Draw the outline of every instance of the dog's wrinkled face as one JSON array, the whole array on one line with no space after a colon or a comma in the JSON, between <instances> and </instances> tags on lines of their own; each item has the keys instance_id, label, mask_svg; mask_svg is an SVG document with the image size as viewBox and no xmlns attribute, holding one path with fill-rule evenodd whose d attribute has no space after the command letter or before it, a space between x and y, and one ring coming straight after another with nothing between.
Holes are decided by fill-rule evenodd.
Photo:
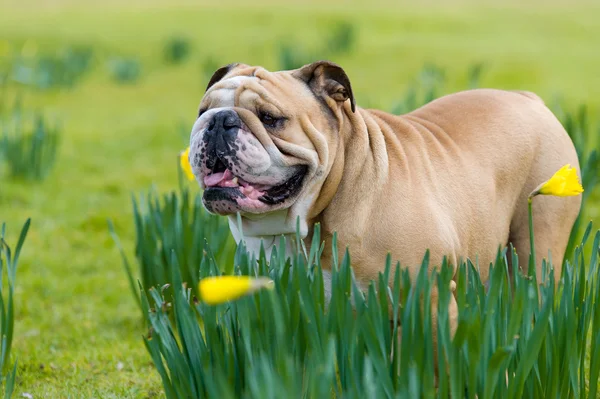
<instances>
[{"instance_id":1,"label":"dog's wrinkled face","mask_svg":"<svg viewBox=\"0 0 600 399\"><path fill-rule=\"evenodd\" d=\"M260 214L288 208L300 202L314 200L315 194L327 173L330 149L339 129L342 103L352 95L349 83L342 69L331 63L322 62L309 65L295 71L269 72L261 68L242 65L232 65L222 68L215 73L200 104L199 115L192 129L190 145L190 163L197 179L204 190L203 201L208 211L223 215L239 212L243 214Z\"/></svg>"}]
</instances>

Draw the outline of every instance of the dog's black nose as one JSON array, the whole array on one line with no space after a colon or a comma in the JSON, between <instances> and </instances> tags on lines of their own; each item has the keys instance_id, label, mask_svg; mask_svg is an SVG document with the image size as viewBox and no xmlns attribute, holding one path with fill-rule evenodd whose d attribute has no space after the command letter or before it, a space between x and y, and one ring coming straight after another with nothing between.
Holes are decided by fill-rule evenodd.
<instances>
[{"instance_id":1,"label":"dog's black nose","mask_svg":"<svg viewBox=\"0 0 600 399\"><path fill-rule=\"evenodd\" d=\"M229 110L224 110L216 113L213 117L208 127L208 131L217 131L222 130L227 131L234 128L238 129L241 128L241 121L239 117L236 112Z\"/></svg>"},{"instance_id":2,"label":"dog's black nose","mask_svg":"<svg viewBox=\"0 0 600 399\"><path fill-rule=\"evenodd\" d=\"M211 170L215 170L215 165L218 165L218 160L234 154L237 148L234 144L239 130L242 126L242 122L237 113L231 110L225 110L215 113L210 122L204 135L204 140L206 144L206 149L207 165Z\"/></svg>"}]
</instances>

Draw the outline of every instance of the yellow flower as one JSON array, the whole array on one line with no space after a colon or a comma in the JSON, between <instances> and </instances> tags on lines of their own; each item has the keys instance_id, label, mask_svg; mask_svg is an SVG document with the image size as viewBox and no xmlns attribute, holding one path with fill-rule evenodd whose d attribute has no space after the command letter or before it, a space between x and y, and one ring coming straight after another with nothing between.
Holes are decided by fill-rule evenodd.
<instances>
[{"instance_id":1,"label":"yellow flower","mask_svg":"<svg viewBox=\"0 0 600 399\"><path fill-rule=\"evenodd\" d=\"M536 188L530 195L531 198L539 194L543 195L562 196L576 196L583 192L583 188L579 181L576 170L568 163L559 170L548 180Z\"/></svg>"},{"instance_id":2,"label":"yellow flower","mask_svg":"<svg viewBox=\"0 0 600 399\"><path fill-rule=\"evenodd\" d=\"M247 276L220 276L216 277L210 277L202 279L199 284L199 289L201 300L208 304L213 305L219 304L245 296L264 288L273 289L273 281L265 277L254 278Z\"/></svg>"},{"instance_id":3,"label":"yellow flower","mask_svg":"<svg viewBox=\"0 0 600 399\"><path fill-rule=\"evenodd\" d=\"M194 181L195 177L192 171L192 168L189 162L189 146L187 149L179 154L181 168L186 176L190 181Z\"/></svg>"}]
</instances>

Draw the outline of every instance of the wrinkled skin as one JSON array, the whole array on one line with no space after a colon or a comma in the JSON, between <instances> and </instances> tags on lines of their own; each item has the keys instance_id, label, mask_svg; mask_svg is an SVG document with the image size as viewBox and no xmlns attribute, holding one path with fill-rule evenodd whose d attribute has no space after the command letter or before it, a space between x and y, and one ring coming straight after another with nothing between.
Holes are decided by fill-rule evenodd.
<instances>
[{"instance_id":1,"label":"wrinkled skin","mask_svg":"<svg viewBox=\"0 0 600 399\"><path fill-rule=\"evenodd\" d=\"M250 228L250 233L258 228L258 233L283 234L295 232L296 220L300 216L302 232L307 233L308 211L313 207L333 162L330 154L337 145L342 107L333 100L335 109L328 109L326 118L321 117L328 102L316 97L306 79L316 79L312 70L271 73L261 68L238 65L229 69L223 77L210 85L199 107L199 116L193 127L190 142L190 164L204 192L203 200L206 208L211 212L223 215L233 215L239 211L246 222L260 218L262 227ZM275 220L278 225L271 233L268 220ZM264 123L264 114L270 118Z\"/></svg>"},{"instance_id":2,"label":"wrinkled skin","mask_svg":"<svg viewBox=\"0 0 600 399\"><path fill-rule=\"evenodd\" d=\"M269 72L262 68L236 64L216 71L200 104L200 113L191 135L190 163L204 191L204 204L209 211L228 216L235 240L244 239L250 251L258 252L262 241L268 254L280 236L294 234L299 219L300 235L307 241L314 223L320 223L325 249L322 258L326 295L330 294L327 270L334 255L330 252L333 233L337 232L340 259L346 247L350 247L354 277L363 288L383 270L388 252L415 278L426 250L430 250L430 268L439 266L445 256L454 270L462 260L478 261L482 283L487 283L490 262L494 262L498 249L512 242L521 261L529 257L528 194L565 164L571 164L580 173L577 155L571 139L555 116L534 93L486 89L472 90L445 96L407 114L401 116L356 107L347 75L339 66L328 62L317 62L293 71ZM581 207L581 197L539 197L533 203L537 273L541 276L541 263L551 250L555 273L559 274L570 232ZM450 329L455 330L458 312L454 297L449 304ZM431 305L437 307L437 290L432 290ZM236 223L236 212L241 214L241 226Z\"/></svg>"}]
</instances>

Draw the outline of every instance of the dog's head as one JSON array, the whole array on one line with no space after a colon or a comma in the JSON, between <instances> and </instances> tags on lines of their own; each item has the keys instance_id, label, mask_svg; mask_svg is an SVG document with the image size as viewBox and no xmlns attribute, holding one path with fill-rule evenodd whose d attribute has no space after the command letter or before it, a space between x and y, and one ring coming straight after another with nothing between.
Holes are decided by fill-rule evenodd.
<instances>
[{"instance_id":1,"label":"dog's head","mask_svg":"<svg viewBox=\"0 0 600 399\"><path fill-rule=\"evenodd\" d=\"M199 108L199 113L191 134L190 161L195 176L204 190L203 201L207 211L223 215L239 213L243 215L260 214L298 207L296 214L310 212L331 169L337 148L342 125L346 115L355 111L355 105L349 80L342 68L330 62L320 61L292 71L270 72L262 68L238 64L227 65L216 71L210 81Z\"/></svg>"}]
</instances>

